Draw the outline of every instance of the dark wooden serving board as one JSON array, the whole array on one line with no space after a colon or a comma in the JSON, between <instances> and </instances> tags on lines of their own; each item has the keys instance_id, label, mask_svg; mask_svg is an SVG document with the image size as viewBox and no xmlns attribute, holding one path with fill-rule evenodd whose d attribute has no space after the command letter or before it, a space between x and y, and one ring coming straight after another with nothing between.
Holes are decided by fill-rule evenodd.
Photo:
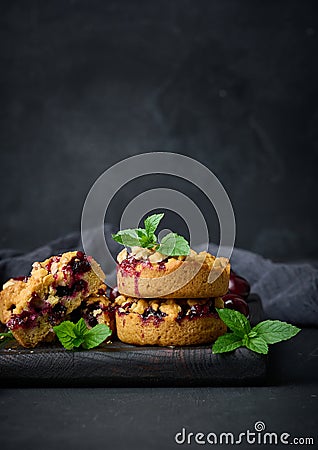
<instances>
[{"instance_id":1,"label":"dark wooden serving board","mask_svg":"<svg viewBox=\"0 0 318 450\"><path fill-rule=\"evenodd\" d=\"M57 345L38 347L32 350L12 345L12 341L0 349L0 386L12 385L81 386L182 386L245 385L261 384L265 379L267 358L243 348L238 349L231 353L219 355L212 355L211 346L175 347L140 347L124 344L118 341L108 344L104 344L97 349L89 350L67 351ZM251 322L256 323L262 319L262 309L259 297L255 295L250 295L249 300Z\"/></svg>"}]
</instances>

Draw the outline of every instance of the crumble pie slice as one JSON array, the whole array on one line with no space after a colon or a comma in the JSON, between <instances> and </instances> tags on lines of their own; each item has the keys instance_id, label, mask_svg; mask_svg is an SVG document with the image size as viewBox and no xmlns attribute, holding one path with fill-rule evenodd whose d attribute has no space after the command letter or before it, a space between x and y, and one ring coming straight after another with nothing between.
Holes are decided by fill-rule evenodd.
<instances>
[{"instance_id":1,"label":"crumble pie slice","mask_svg":"<svg viewBox=\"0 0 318 450\"><path fill-rule=\"evenodd\" d=\"M4 286L3 290L0 294L0 318L20 344L25 347L34 347L39 343L48 339L53 332L53 326L59 324L74 310L79 307L82 301L97 291L103 283L105 276L100 267L92 257L86 256L83 252L77 251L51 257L43 262L35 262L30 277L26 281L10 280Z\"/></svg>"}]
</instances>

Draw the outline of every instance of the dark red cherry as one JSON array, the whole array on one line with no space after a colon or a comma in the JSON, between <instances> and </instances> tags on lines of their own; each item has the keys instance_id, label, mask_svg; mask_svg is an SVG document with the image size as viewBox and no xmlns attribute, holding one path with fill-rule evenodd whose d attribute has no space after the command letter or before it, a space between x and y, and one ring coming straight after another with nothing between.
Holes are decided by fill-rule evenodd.
<instances>
[{"instance_id":1,"label":"dark red cherry","mask_svg":"<svg viewBox=\"0 0 318 450\"><path fill-rule=\"evenodd\" d=\"M227 294L222 297L222 298L224 302L224 307L230 309L232 309L238 311L243 314L247 317L249 316L249 308L247 303L240 297L236 295L232 294Z\"/></svg>"},{"instance_id":2,"label":"dark red cherry","mask_svg":"<svg viewBox=\"0 0 318 450\"><path fill-rule=\"evenodd\" d=\"M237 295L243 298L247 298L250 292L250 285L246 279L238 275L233 272L232 271L230 275L229 286L229 293Z\"/></svg>"},{"instance_id":3,"label":"dark red cherry","mask_svg":"<svg viewBox=\"0 0 318 450\"><path fill-rule=\"evenodd\" d=\"M115 288L110 289L109 299L113 302L120 294L117 287L113 287Z\"/></svg>"}]
</instances>

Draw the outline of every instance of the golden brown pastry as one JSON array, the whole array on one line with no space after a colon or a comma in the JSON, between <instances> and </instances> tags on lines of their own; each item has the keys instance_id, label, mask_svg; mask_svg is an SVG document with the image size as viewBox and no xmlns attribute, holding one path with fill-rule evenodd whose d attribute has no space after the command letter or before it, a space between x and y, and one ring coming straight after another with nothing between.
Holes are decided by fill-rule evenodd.
<instances>
[{"instance_id":1,"label":"golden brown pastry","mask_svg":"<svg viewBox=\"0 0 318 450\"><path fill-rule=\"evenodd\" d=\"M58 324L62 321L74 310L79 307L82 301L97 291L103 283L105 276L99 266L91 257L87 257L84 253L75 251L52 257L42 262L35 262L30 276L23 281L12 279L5 283L4 288L0 293L0 320L11 330L13 335L19 343L25 347L34 347L39 343L48 339L53 335L53 326Z\"/></svg>"},{"instance_id":2,"label":"golden brown pastry","mask_svg":"<svg viewBox=\"0 0 318 450\"><path fill-rule=\"evenodd\" d=\"M189 257L165 257L157 252L150 254L148 249L136 248L132 248L132 253L128 254L126 249L119 253L117 259L118 263L117 270L117 283L118 289L121 294L133 297L150 298L200 298L217 297L226 294L228 290L230 271L230 265L228 259L222 257L218 258L206 252L197 253L191 250Z\"/></svg>"},{"instance_id":3,"label":"golden brown pastry","mask_svg":"<svg viewBox=\"0 0 318 450\"><path fill-rule=\"evenodd\" d=\"M215 307L223 308L223 302L221 298L209 299L154 299L150 300L127 297L121 295L114 301L117 306L116 311L116 322L117 334L120 340L128 344L141 345L180 346L204 344L211 343L226 332L227 327L221 320L216 312Z\"/></svg>"}]
</instances>

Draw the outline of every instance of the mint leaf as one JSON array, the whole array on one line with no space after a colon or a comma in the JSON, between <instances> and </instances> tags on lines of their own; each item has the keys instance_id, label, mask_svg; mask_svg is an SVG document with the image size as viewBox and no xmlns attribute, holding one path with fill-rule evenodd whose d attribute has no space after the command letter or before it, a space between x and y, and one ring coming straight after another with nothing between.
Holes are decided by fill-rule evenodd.
<instances>
[{"instance_id":1,"label":"mint leaf","mask_svg":"<svg viewBox=\"0 0 318 450\"><path fill-rule=\"evenodd\" d=\"M1 348L3 344L4 344L8 341L13 340L15 339L11 331L7 331L9 332L4 332L0 333L0 342Z\"/></svg>"},{"instance_id":2,"label":"mint leaf","mask_svg":"<svg viewBox=\"0 0 318 450\"><path fill-rule=\"evenodd\" d=\"M6 332L4 332L0 333L0 338L7 339L13 338L12 332L10 331Z\"/></svg>"},{"instance_id":3,"label":"mint leaf","mask_svg":"<svg viewBox=\"0 0 318 450\"><path fill-rule=\"evenodd\" d=\"M127 247L140 246L140 247L149 248L153 247L157 242L156 236L154 234L148 235L145 229L140 228L136 229L129 229L120 231L116 234L112 234L112 238L117 242Z\"/></svg>"},{"instance_id":4,"label":"mint leaf","mask_svg":"<svg viewBox=\"0 0 318 450\"><path fill-rule=\"evenodd\" d=\"M82 318L75 324L74 325L74 332L77 337L80 337L87 332L88 332L88 329L84 319Z\"/></svg>"},{"instance_id":5,"label":"mint leaf","mask_svg":"<svg viewBox=\"0 0 318 450\"><path fill-rule=\"evenodd\" d=\"M99 345L108 337L110 336L112 332L108 326L104 324L98 324L87 332L83 337L84 342L82 344L84 348L89 349L90 349Z\"/></svg>"},{"instance_id":6,"label":"mint leaf","mask_svg":"<svg viewBox=\"0 0 318 450\"><path fill-rule=\"evenodd\" d=\"M226 308L222 309L216 308L217 311L222 321L235 333L242 338L246 335L251 331L251 327L249 322L247 318L242 314L238 311Z\"/></svg>"},{"instance_id":7,"label":"mint leaf","mask_svg":"<svg viewBox=\"0 0 318 450\"><path fill-rule=\"evenodd\" d=\"M241 346L242 346L242 341L241 337L233 333L229 333L219 337L215 342L212 348L212 351L214 354L227 352L232 351Z\"/></svg>"},{"instance_id":8,"label":"mint leaf","mask_svg":"<svg viewBox=\"0 0 318 450\"><path fill-rule=\"evenodd\" d=\"M268 346L265 340L261 337L254 337L252 338L248 338L245 340L244 341L244 345L249 349L255 352L262 354L267 354L268 352Z\"/></svg>"},{"instance_id":9,"label":"mint leaf","mask_svg":"<svg viewBox=\"0 0 318 450\"><path fill-rule=\"evenodd\" d=\"M77 347L79 347L83 344L84 340L82 337L77 337L72 341L73 347L79 348Z\"/></svg>"},{"instance_id":10,"label":"mint leaf","mask_svg":"<svg viewBox=\"0 0 318 450\"><path fill-rule=\"evenodd\" d=\"M301 331L298 327L292 325L285 322L282 322L278 320L267 320L260 323L253 327L252 332L254 332L266 342L269 344L274 344L289 339L297 334Z\"/></svg>"},{"instance_id":11,"label":"mint leaf","mask_svg":"<svg viewBox=\"0 0 318 450\"><path fill-rule=\"evenodd\" d=\"M64 348L70 350L76 347L82 346L86 349L90 349L97 346L105 340L112 332L108 326L103 324L99 324L89 330L83 318L82 318L75 324L70 321L63 321L60 325L53 327L54 331Z\"/></svg>"},{"instance_id":12,"label":"mint leaf","mask_svg":"<svg viewBox=\"0 0 318 450\"><path fill-rule=\"evenodd\" d=\"M115 234L112 234L112 238L117 242L127 247L139 246L145 248L149 248L158 247L157 238L155 234L154 234L160 222L164 215L164 213L160 214L154 214L146 218L144 222L145 229L142 228L122 230ZM185 256L189 254L190 250L189 244L185 238L175 233L170 233L163 238L157 251L168 256Z\"/></svg>"},{"instance_id":13,"label":"mint leaf","mask_svg":"<svg viewBox=\"0 0 318 450\"><path fill-rule=\"evenodd\" d=\"M60 325L52 327L59 340L63 346L65 348L69 350L73 349L75 345L74 344L74 340L76 344L76 340L78 337L75 332L75 326L73 322L69 321L65 321L60 324Z\"/></svg>"},{"instance_id":14,"label":"mint leaf","mask_svg":"<svg viewBox=\"0 0 318 450\"><path fill-rule=\"evenodd\" d=\"M185 256L189 254L190 248L189 244L184 237L180 236L175 233L169 233L163 238L157 251L165 255L170 256Z\"/></svg>"},{"instance_id":15,"label":"mint leaf","mask_svg":"<svg viewBox=\"0 0 318 450\"><path fill-rule=\"evenodd\" d=\"M117 242L127 247L138 246L140 246L140 238L138 233L138 229L127 229L114 234L112 234L112 238Z\"/></svg>"},{"instance_id":16,"label":"mint leaf","mask_svg":"<svg viewBox=\"0 0 318 450\"><path fill-rule=\"evenodd\" d=\"M290 338L296 335L301 329L282 321L276 320L268 320L261 322L251 329L250 323L244 315L237 311L225 308L221 309L216 308L220 318L233 332L224 335L218 338L212 348L213 353L221 353L230 351L242 346L244 346L253 351L262 354L268 354L268 344L273 344Z\"/></svg>"},{"instance_id":17,"label":"mint leaf","mask_svg":"<svg viewBox=\"0 0 318 450\"><path fill-rule=\"evenodd\" d=\"M154 247L157 243L157 239L155 235L154 234L150 235L147 234L146 230L142 229L137 229L137 233L139 238L139 246L146 248L150 248Z\"/></svg>"},{"instance_id":18,"label":"mint leaf","mask_svg":"<svg viewBox=\"0 0 318 450\"><path fill-rule=\"evenodd\" d=\"M164 216L164 213L160 214L154 214L152 215L147 217L144 222L145 230L148 236L151 237L153 236L160 222Z\"/></svg>"},{"instance_id":19,"label":"mint leaf","mask_svg":"<svg viewBox=\"0 0 318 450\"><path fill-rule=\"evenodd\" d=\"M74 331L77 337L81 338L83 335L89 331L86 324L84 319L82 317L74 326Z\"/></svg>"}]
</instances>

